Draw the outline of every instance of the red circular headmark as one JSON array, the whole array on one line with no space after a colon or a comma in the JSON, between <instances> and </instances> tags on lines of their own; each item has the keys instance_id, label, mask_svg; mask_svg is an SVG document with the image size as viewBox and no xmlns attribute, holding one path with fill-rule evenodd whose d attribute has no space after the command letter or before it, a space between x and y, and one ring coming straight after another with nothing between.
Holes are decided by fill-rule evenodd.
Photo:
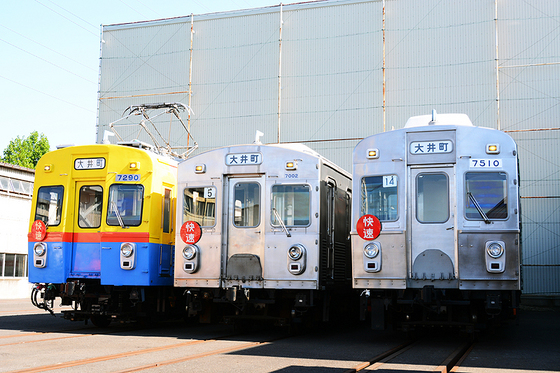
<instances>
[{"instance_id":1,"label":"red circular headmark","mask_svg":"<svg viewBox=\"0 0 560 373\"><path fill-rule=\"evenodd\" d=\"M195 244L200 240L202 233L199 223L192 221L186 221L182 226L180 230L180 235L182 240L187 244Z\"/></svg>"},{"instance_id":2,"label":"red circular headmark","mask_svg":"<svg viewBox=\"0 0 560 373\"><path fill-rule=\"evenodd\" d=\"M33 240L38 241L43 241L45 238L47 233L46 231L46 227L45 223L41 220L37 220L35 221L34 221L31 227L31 236Z\"/></svg>"},{"instance_id":3,"label":"red circular headmark","mask_svg":"<svg viewBox=\"0 0 560 373\"><path fill-rule=\"evenodd\" d=\"M378 237L381 231L381 223L377 217L373 215L368 214L361 217L360 218L357 223L356 226L357 231L360 237L365 240L373 240Z\"/></svg>"}]
</instances>

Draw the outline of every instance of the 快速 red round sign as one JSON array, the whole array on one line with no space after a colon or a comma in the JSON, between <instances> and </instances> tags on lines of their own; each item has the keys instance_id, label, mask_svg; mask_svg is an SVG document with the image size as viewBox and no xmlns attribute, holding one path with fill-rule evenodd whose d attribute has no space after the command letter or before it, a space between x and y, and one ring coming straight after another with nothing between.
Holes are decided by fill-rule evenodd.
<instances>
[{"instance_id":1,"label":"\u5feb\u901f red round sign","mask_svg":"<svg viewBox=\"0 0 560 373\"><path fill-rule=\"evenodd\" d=\"M373 240L378 237L381 231L381 223L377 217L373 215L368 214L361 217L360 218L357 223L356 226L357 231L360 237L365 240Z\"/></svg>"},{"instance_id":2,"label":"\u5feb\u901f red round sign","mask_svg":"<svg viewBox=\"0 0 560 373\"><path fill-rule=\"evenodd\" d=\"M180 236L183 241L187 244L195 244L200 240L202 232L199 223L192 221L186 221L182 226L180 230Z\"/></svg>"},{"instance_id":3,"label":"\u5feb\u901f red round sign","mask_svg":"<svg viewBox=\"0 0 560 373\"><path fill-rule=\"evenodd\" d=\"M31 227L31 236L33 240L38 241L42 241L45 239L46 235L46 227L45 223L41 220L38 220L34 221Z\"/></svg>"}]
</instances>

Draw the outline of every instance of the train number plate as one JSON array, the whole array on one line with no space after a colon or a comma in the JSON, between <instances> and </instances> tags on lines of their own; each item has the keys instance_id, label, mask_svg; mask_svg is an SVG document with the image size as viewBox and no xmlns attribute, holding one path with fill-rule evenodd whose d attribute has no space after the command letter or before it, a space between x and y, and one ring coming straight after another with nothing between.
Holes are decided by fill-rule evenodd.
<instances>
[{"instance_id":1,"label":"train number plate","mask_svg":"<svg viewBox=\"0 0 560 373\"><path fill-rule=\"evenodd\" d=\"M116 177L116 181L119 182L119 181L122 182L130 181L135 182L140 181L140 175L138 174L117 174Z\"/></svg>"},{"instance_id":2,"label":"train number plate","mask_svg":"<svg viewBox=\"0 0 560 373\"><path fill-rule=\"evenodd\" d=\"M484 169L491 169L502 168L502 159L470 159L470 163L469 167L471 168Z\"/></svg>"}]
</instances>

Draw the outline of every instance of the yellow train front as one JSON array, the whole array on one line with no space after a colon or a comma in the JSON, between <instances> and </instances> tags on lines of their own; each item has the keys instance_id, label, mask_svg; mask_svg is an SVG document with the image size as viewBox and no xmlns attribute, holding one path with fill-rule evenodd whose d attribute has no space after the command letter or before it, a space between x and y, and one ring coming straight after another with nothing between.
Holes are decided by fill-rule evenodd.
<instances>
[{"instance_id":1,"label":"yellow train front","mask_svg":"<svg viewBox=\"0 0 560 373\"><path fill-rule=\"evenodd\" d=\"M173 223L177 170L177 161L155 153L146 145L138 142L119 145L102 145L72 146L49 152L37 164L29 231L29 281L35 284L31 300L36 306L49 310L55 298L60 296L62 305L73 305L72 310L64 311L64 317L73 320L90 320L97 325L107 325L112 320L135 320L180 310L173 289L173 258L174 244Z\"/></svg>"}]
</instances>

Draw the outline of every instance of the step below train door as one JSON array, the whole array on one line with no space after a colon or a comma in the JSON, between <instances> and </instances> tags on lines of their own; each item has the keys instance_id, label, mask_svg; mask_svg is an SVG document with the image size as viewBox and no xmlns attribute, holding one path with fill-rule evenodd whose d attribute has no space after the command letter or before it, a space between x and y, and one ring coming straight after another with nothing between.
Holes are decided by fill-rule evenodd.
<instances>
[{"instance_id":1,"label":"step below train door","mask_svg":"<svg viewBox=\"0 0 560 373\"><path fill-rule=\"evenodd\" d=\"M420 168L411 168L409 209L411 222L410 240L412 269L409 275L412 287L419 288L426 286L442 287L449 288L452 282L456 281L456 238L454 225L455 217L456 195L454 167L422 167Z\"/></svg>"},{"instance_id":2,"label":"step below train door","mask_svg":"<svg viewBox=\"0 0 560 373\"><path fill-rule=\"evenodd\" d=\"M265 191L264 176L257 176L244 178L232 177L228 179L228 189L227 244L227 259L225 271L226 287L237 286L251 288L262 288L264 256L265 223L264 219Z\"/></svg>"},{"instance_id":3,"label":"step below train door","mask_svg":"<svg viewBox=\"0 0 560 373\"><path fill-rule=\"evenodd\" d=\"M103 215L103 187L101 182L89 181L85 182L76 182L75 195L75 199L74 230L72 248L72 267L70 277L85 278L99 278L101 269L100 248L100 231Z\"/></svg>"}]
</instances>

